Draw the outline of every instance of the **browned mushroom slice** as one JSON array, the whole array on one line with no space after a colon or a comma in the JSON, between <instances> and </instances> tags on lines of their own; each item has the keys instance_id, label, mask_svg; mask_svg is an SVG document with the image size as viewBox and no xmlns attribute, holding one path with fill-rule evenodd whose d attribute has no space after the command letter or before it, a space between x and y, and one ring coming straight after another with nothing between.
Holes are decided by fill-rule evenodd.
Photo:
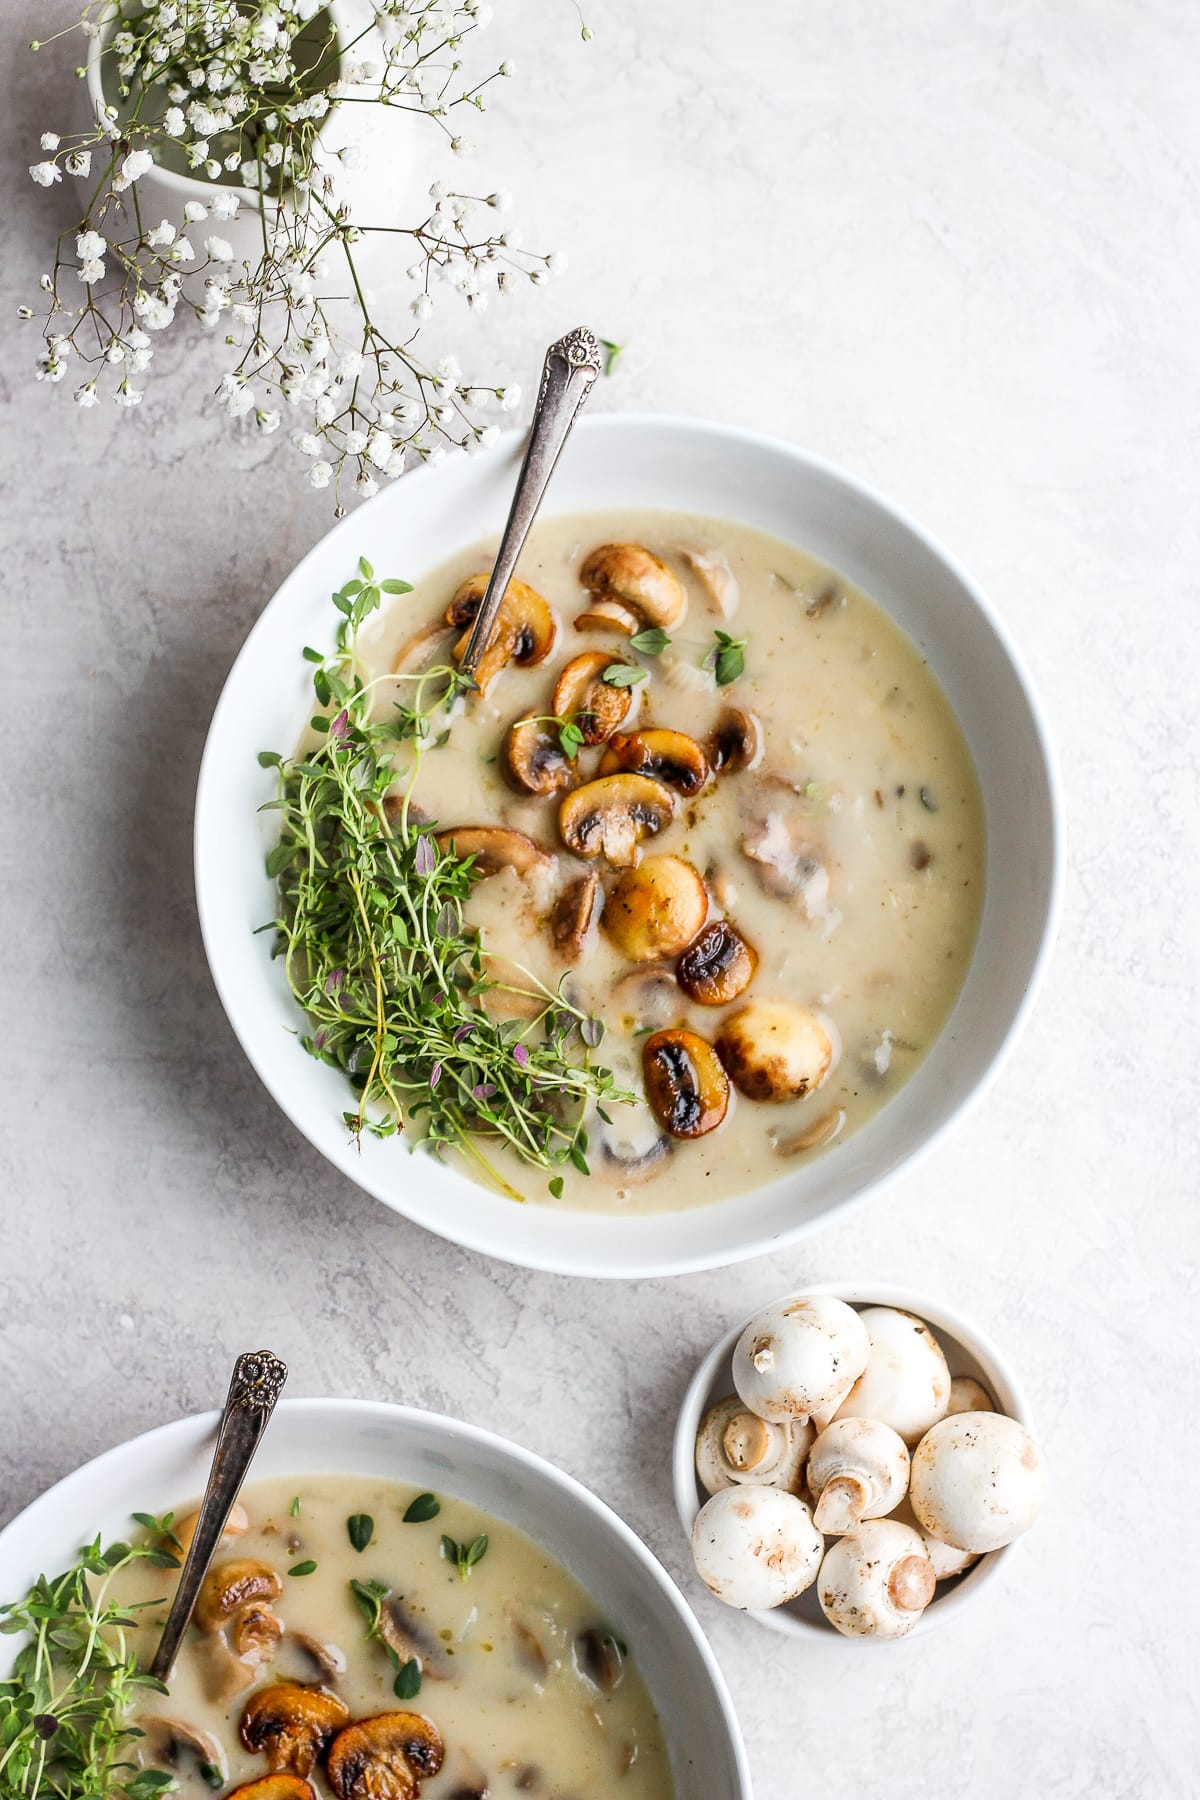
<instances>
[{"instance_id":1,"label":"browned mushroom slice","mask_svg":"<svg viewBox=\"0 0 1200 1800\"><path fill-rule=\"evenodd\" d=\"M523 877L538 872L547 873L553 868L553 858L524 833L510 828L491 826L462 826L438 831L434 836L441 852L449 850L462 861L473 856L477 870L486 877L510 868Z\"/></svg>"},{"instance_id":2,"label":"browned mushroom slice","mask_svg":"<svg viewBox=\"0 0 1200 1800\"><path fill-rule=\"evenodd\" d=\"M240 1786L227 1796L225 1800L316 1800L316 1795L307 1780L291 1774L272 1774Z\"/></svg>"},{"instance_id":3,"label":"browned mushroom slice","mask_svg":"<svg viewBox=\"0 0 1200 1800\"><path fill-rule=\"evenodd\" d=\"M232 1643L238 1657L251 1666L270 1660L283 1635L283 1626L269 1605L252 1603L233 1616L230 1626Z\"/></svg>"},{"instance_id":4,"label":"browned mushroom slice","mask_svg":"<svg viewBox=\"0 0 1200 1800\"><path fill-rule=\"evenodd\" d=\"M137 1743L138 1758L143 1766L152 1766L175 1772L182 1772L190 1763L195 1770L202 1764L217 1771L223 1783L227 1779L225 1754L216 1738L183 1722L164 1715L140 1715L135 1722L141 1735Z\"/></svg>"},{"instance_id":5,"label":"browned mushroom slice","mask_svg":"<svg viewBox=\"0 0 1200 1800\"><path fill-rule=\"evenodd\" d=\"M567 790L578 783L578 766L563 750L556 731L549 729L534 716L530 715L515 721L504 738L502 765L511 782L521 791L542 796Z\"/></svg>"},{"instance_id":6,"label":"browned mushroom slice","mask_svg":"<svg viewBox=\"0 0 1200 1800\"><path fill-rule=\"evenodd\" d=\"M729 1081L713 1046L696 1034L680 1027L657 1032L647 1039L643 1048L643 1075L647 1101L659 1122L674 1138L695 1139L718 1127L726 1115L729 1099Z\"/></svg>"},{"instance_id":7,"label":"browned mushroom slice","mask_svg":"<svg viewBox=\"0 0 1200 1800\"><path fill-rule=\"evenodd\" d=\"M380 1632L385 1642L402 1664L415 1659L424 1676L435 1679L447 1679L449 1672L442 1659L439 1649L408 1612L398 1596L391 1596L382 1603L380 1614Z\"/></svg>"},{"instance_id":8,"label":"browned mushroom slice","mask_svg":"<svg viewBox=\"0 0 1200 1800\"><path fill-rule=\"evenodd\" d=\"M695 938L708 913L708 895L698 871L684 859L666 854L647 857L638 867L624 871L607 897L602 917L602 929L622 954L635 962L654 961L675 955Z\"/></svg>"},{"instance_id":9,"label":"browned mushroom slice","mask_svg":"<svg viewBox=\"0 0 1200 1800\"><path fill-rule=\"evenodd\" d=\"M190 1547L199 1518L199 1509L195 1509L173 1524L169 1534L165 1536L164 1547L171 1552L184 1557ZM249 1517L241 1503L235 1503L224 1526L219 1543L223 1545L229 1540L245 1533L249 1526Z\"/></svg>"},{"instance_id":10,"label":"browned mushroom slice","mask_svg":"<svg viewBox=\"0 0 1200 1800\"><path fill-rule=\"evenodd\" d=\"M195 1620L202 1630L211 1631L219 1628L244 1609L254 1605L266 1605L277 1598L283 1586L277 1573L261 1561L246 1557L213 1564L202 1584L195 1608Z\"/></svg>"},{"instance_id":11,"label":"browned mushroom slice","mask_svg":"<svg viewBox=\"0 0 1200 1800\"><path fill-rule=\"evenodd\" d=\"M447 638L450 621L443 617L438 617L425 625L402 644L397 651L392 663L392 674L412 673L431 662L435 648Z\"/></svg>"},{"instance_id":12,"label":"browned mushroom slice","mask_svg":"<svg viewBox=\"0 0 1200 1800\"><path fill-rule=\"evenodd\" d=\"M634 700L634 689L606 683L603 679L604 671L613 665L613 656L603 651L582 653L567 663L558 677L553 696L553 710L556 717L571 720L577 725L586 745L593 746L606 741L625 719Z\"/></svg>"},{"instance_id":13,"label":"browned mushroom slice","mask_svg":"<svg viewBox=\"0 0 1200 1800\"><path fill-rule=\"evenodd\" d=\"M623 734L618 733L612 737L598 766L598 773L603 776L623 770L647 775L676 789L687 798L701 792L709 776L708 764L701 746L686 734L671 729L655 728Z\"/></svg>"},{"instance_id":14,"label":"browned mushroom slice","mask_svg":"<svg viewBox=\"0 0 1200 1800\"><path fill-rule=\"evenodd\" d=\"M626 543L610 543L593 550L581 566L580 579L592 596L592 610L596 612L598 604L615 604L634 614L642 624L660 626L669 629L678 623L686 609L686 598L681 581L661 558L642 546Z\"/></svg>"},{"instance_id":15,"label":"browned mushroom slice","mask_svg":"<svg viewBox=\"0 0 1200 1800\"><path fill-rule=\"evenodd\" d=\"M590 781L566 797L560 805L559 828L566 845L577 854L589 859L603 854L613 867L630 867L636 863L642 838L656 835L673 819L676 803L672 794L661 783L637 774L622 773Z\"/></svg>"},{"instance_id":16,"label":"browned mushroom slice","mask_svg":"<svg viewBox=\"0 0 1200 1800\"><path fill-rule=\"evenodd\" d=\"M761 756L763 736L759 723L753 714L736 708L727 708L722 712L710 737L708 747L709 762L715 772L737 773L756 766Z\"/></svg>"},{"instance_id":17,"label":"browned mushroom slice","mask_svg":"<svg viewBox=\"0 0 1200 1800\"><path fill-rule=\"evenodd\" d=\"M595 872L588 872L570 884L558 898L551 916L551 932L555 947L569 962L577 961L582 954L596 917L598 904L601 894L599 879Z\"/></svg>"},{"instance_id":18,"label":"browned mushroom slice","mask_svg":"<svg viewBox=\"0 0 1200 1800\"><path fill-rule=\"evenodd\" d=\"M509 582L494 625L491 640L476 668L476 681L480 691L486 694L499 673L510 661L524 667L539 664L551 653L557 638L557 618L544 599L529 585L516 579ZM486 570L462 582L445 614L447 623L465 629L453 651L454 661L460 662L490 576Z\"/></svg>"},{"instance_id":19,"label":"browned mushroom slice","mask_svg":"<svg viewBox=\"0 0 1200 1800\"><path fill-rule=\"evenodd\" d=\"M419 1714L397 1711L360 1721L341 1731L330 1746L326 1765L327 1777L338 1800L415 1800L422 1780L437 1775L444 1757L443 1740L431 1721Z\"/></svg>"},{"instance_id":20,"label":"browned mushroom slice","mask_svg":"<svg viewBox=\"0 0 1200 1800\"><path fill-rule=\"evenodd\" d=\"M681 987L691 998L704 1005L721 1006L735 999L750 983L757 967L758 957L754 949L730 921L721 919L710 922L688 946L680 957L676 967L676 977Z\"/></svg>"},{"instance_id":21,"label":"browned mushroom slice","mask_svg":"<svg viewBox=\"0 0 1200 1800\"><path fill-rule=\"evenodd\" d=\"M574 622L576 630L583 631L616 630L629 637L638 631L640 621L636 615L617 601L594 601L588 610L578 615Z\"/></svg>"},{"instance_id":22,"label":"browned mushroom slice","mask_svg":"<svg viewBox=\"0 0 1200 1800\"><path fill-rule=\"evenodd\" d=\"M300 1654L296 1662L306 1658L311 1667L304 1669L309 1676L314 1668L322 1681L330 1684L346 1671L346 1657L336 1644L323 1642L308 1633L290 1628L285 1634L285 1646L294 1647Z\"/></svg>"},{"instance_id":23,"label":"browned mushroom slice","mask_svg":"<svg viewBox=\"0 0 1200 1800\"><path fill-rule=\"evenodd\" d=\"M607 1692L614 1692L624 1677L624 1657L621 1647L611 1632L593 1627L579 1634L575 1641L575 1664L594 1685Z\"/></svg>"},{"instance_id":24,"label":"browned mushroom slice","mask_svg":"<svg viewBox=\"0 0 1200 1800\"><path fill-rule=\"evenodd\" d=\"M243 1711L240 1727L241 1740L249 1751L265 1754L270 1771L307 1776L328 1740L349 1721L349 1710L338 1697L322 1689L279 1681L263 1687L254 1694Z\"/></svg>"},{"instance_id":25,"label":"browned mushroom slice","mask_svg":"<svg viewBox=\"0 0 1200 1800\"><path fill-rule=\"evenodd\" d=\"M669 964L649 963L631 969L612 988L612 999L621 1010L621 1022L628 1031L639 1026L662 1027L677 1020L681 1012L680 991Z\"/></svg>"},{"instance_id":26,"label":"browned mushroom slice","mask_svg":"<svg viewBox=\"0 0 1200 1800\"><path fill-rule=\"evenodd\" d=\"M786 1002L762 1001L746 1003L723 1021L716 1041L720 1058L738 1088L752 1100L777 1103L801 1098L823 1082L834 1062L834 1045L824 1020L812 1009Z\"/></svg>"}]
</instances>

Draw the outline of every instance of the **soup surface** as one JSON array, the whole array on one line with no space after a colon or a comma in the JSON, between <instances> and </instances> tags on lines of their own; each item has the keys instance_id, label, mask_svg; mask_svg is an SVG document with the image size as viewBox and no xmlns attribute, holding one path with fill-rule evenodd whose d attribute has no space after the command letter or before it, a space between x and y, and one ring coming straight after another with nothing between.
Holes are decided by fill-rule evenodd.
<instances>
[{"instance_id":1,"label":"soup surface","mask_svg":"<svg viewBox=\"0 0 1200 1800\"><path fill-rule=\"evenodd\" d=\"M352 1722L404 1710L430 1720L444 1749L439 1772L418 1777L424 1800L610 1800L671 1800L674 1790L660 1725L636 1664L636 1646L622 1644L620 1621L607 1621L565 1569L520 1532L460 1500L440 1495L436 1516L403 1521L417 1490L389 1482L336 1475L251 1484L242 1496L249 1529L221 1544L208 1582L234 1581L233 1563L249 1559L273 1572L280 1591L257 1601L284 1630L259 1659L238 1657L241 1612L216 1628L205 1625L203 1594L173 1673L168 1696L152 1696L140 1709L147 1763L167 1767L152 1717L174 1721L214 1741L221 1781L187 1747L172 1768L188 1800L265 1777L268 1755L245 1748L239 1730L248 1705L271 1684L292 1683L323 1689L342 1702ZM129 1602L166 1595L175 1575L140 1564L124 1572L119 1598ZM148 1664L166 1606L147 1611L133 1641ZM486 1549L463 1572L443 1551L446 1536L466 1555L485 1537ZM333 1792L324 1763L327 1745L306 1777L320 1797ZM367 1615L351 1584L378 1603L382 1638L368 1634ZM362 1788L361 1792L392 1795L392 1787Z\"/></svg>"},{"instance_id":2,"label":"soup surface","mask_svg":"<svg viewBox=\"0 0 1200 1800\"><path fill-rule=\"evenodd\" d=\"M412 800L439 827L502 826L525 834L546 853L531 870L503 867L474 888L466 912L482 934L492 972L556 983L607 1027L600 1058L639 1099L590 1122L590 1175L565 1167L560 1195L502 1144L487 1153L503 1177L525 1197L584 1208L656 1210L692 1206L762 1185L817 1154L835 1154L911 1075L947 1020L971 957L984 891L985 821L975 773L958 722L919 650L868 597L799 549L741 524L632 509L551 520L535 528L517 573L550 605L557 629L552 649L531 667L514 655L483 694L452 703L419 763ZM748 947L754 975L730 1003L700 1004L677 984L674 953L636 961L594 914L570 954L554 942L555 903L592 871L599 877L596 914L622 874L606 853L582 858L568 847L559 815L566 793L526 794L513 785L508 733L515 720L532 716L552 752L560 741L554 690L564 667L588 651L639 670L619 732L683 732L709 765L704 783L688 795L689 769L675 770L669 819L631 852L643 867L660 855L684 860L703 880L708 920L728 920ZM645 1041L662 1028L682 1028L711 1043L740 1006L763 1000L814 1011L827 1038L831 1065L799 1098L756 1100L735 1072L722 1122L702 1136L673 1137L642 1099ZM458 633L430 633L465 579L491 567L496 545L489 539L449 560L366 624L358 647L372 677L446 658ZM681 583L687 607L661 647L596 615L579 573L589 555L604 544L646 546ZM595 780L606 746L579 748L568 781ZM405 690L381 687L381 711Z\"/></svg>"}]
</instances>

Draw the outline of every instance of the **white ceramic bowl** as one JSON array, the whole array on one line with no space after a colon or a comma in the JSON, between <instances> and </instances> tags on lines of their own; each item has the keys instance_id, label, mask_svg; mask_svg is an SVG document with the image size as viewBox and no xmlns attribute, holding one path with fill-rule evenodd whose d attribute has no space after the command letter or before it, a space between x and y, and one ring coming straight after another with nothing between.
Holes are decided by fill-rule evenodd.
<instances>
[{"instance_id":1,"label":"white ceramic bowl","mask_svg":"<svg viewBox=\"0 0 1200 1800\"><path fill-rule=\"evenodd\" d=\"M879 1305L898 1307L921 1318L931 1327L946 1356L952 1376L972 1376L992 1395L998 1410L1034 1430L1028 1402L1012 1368L997 1346L972 1324L940 1302L891 1284L832 1282L798 1289L783 1299L832 1294L856 1307ZM691 1380L678 1415L673 1446L673 1483L677 1513L690 1546L693 1522L707 1496L695 1473L695 1444L700 1421L711 1402L732 1390L732 1352L745 1327L772 1301L767 1301L723 1336L704 1357ZM1019 1541L983 1557L961 1576L939 1583L935 1597L902 1643L956 1618L990 1586L1019 1546ZM838 1636L822 1615L814 1587L789 1606L747 1614L755 1621L783 1635L816 1643Z\"/></svg>"},{"instance_id":2,"label":"white ceramic bowl","mask_svg":"<svg viewBox=\"0 0 1200 1800\"><path fill-rule=\"evenodd\" d=\"M524 1531L566 1566L629 1640L664 1726L679 1800L750 1800L751 1787L745 1753L729 1694L707 1642L666 1572L622 1520L582 1485L542 1459L493 1434L448 1418L384 1403L330 1399L306 1399L281 1402L255 1459L253 1478L335 1472L404 1480L464 1498ZM98 1531L109 1541L126 1534L133 1509L160 1512L204 1488L219 1415L206 1413L159 1427L100 1456L46 1492L0 1534L0 1598L17 1597L41 1572L54 1572ZM0 1675L17 1647L16 1640L0 1638Z\"/></svg>"},{"instance_id":3,"label":"white ceramic bowl","mask_svg":"<svg viewBox=\"0 0 1200 1800\"><path fill-rule=\"evenodd\" d=\"M989 826L987 892L975 954L953 1014L924 1062L895 1098L842 1147L749 1194L689 1211L640 1215L572 1212L540 1204L515 1205L427 1157L411 1158L396 1140L368 1140L356 1150L341 1120L347 1098L342 1075L303 1054L294 1037L298 1014L260 926L275 910L264 866L274 815L255 810L275 793L273 776L256 765L260 749L290 750L311 710L310 672L300 646L331 641L331 596L364 553L380 572L412 579L504 523L522 450L516 433L487 458L454 460L407 476L335 527L286 579L243 645L215 712L201 769L195 823L197 899L205 946L222 1003L251 1063L293 1123L347 1176L399 1212L447 1238L504 1260L568 1274L626 1278L698 1270L778 1249L848 1202L878 1188L935 1141L994 1077L1031 1005L1049 953L1061 884L1057 782L1038 703L1005 630L977 590L946 554L872 491L799 450L744 432L687 420L609 415L581 422L555 474L547 514L639 504L738 519L801 544L860 584L918 643L962 721L980 778Z\"/></svg>"}]
</instances>

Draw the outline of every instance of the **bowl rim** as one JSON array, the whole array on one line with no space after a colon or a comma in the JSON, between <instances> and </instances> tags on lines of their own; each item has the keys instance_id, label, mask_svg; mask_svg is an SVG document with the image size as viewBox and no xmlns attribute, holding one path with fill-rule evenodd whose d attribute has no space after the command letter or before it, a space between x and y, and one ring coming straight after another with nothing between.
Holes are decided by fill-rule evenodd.
<instances>
[{"instance_id":1,"label":"bowl rim","mask_svg":"<svg viewBox=\"0 0 1200 1800\"><path fill-rule=\"evenodd\" d=\"M1064 901L1065 836L1062 782L1046 714L1027 666L1008 629L979 586L935 537L873 486L814 453L765 433L684 415L616 411L580 420L576 429L591 438L629 432L682 433L783 458L819 480L842 488L915 540L963 590L996 639L1027 705L1047 797L1047 885L1027 980L1008 1025L975 1083L913 1150L856 1190L785 1227L712 1249L649 1255L638 1261L616 1254L600 1256L593 1245L573 1259L533 1242L507 1246L503 1232L485 1222L477 1227L449 1209L435 1223L413 1218L397 1193L387 1192L369 1169L313 1140L288 1085L263 1073L249 1045L251 1018L226 974L209 906L204 856L218 742L235 675L281 600L334 539L354 533L363 512L358 508L333 524L287 572L254 621L234 657L212 713L198 772L193 825L193 868L197 914L210 975L229 1024L254 1073L294 1127L342 1174L398 1215L470 1251L532 1269L574 1278L621 1279L683 1275L729 1266L791 1246L914 1170L980 1103L1003 1070L1038 998L1052 955ZM417 468L402 478L406 494L448 469L462 466L460 458ZM495 449L497 458L513 454L527 433L519 426L504 434ZM612 1215L615 1242L625 1215ZM385 505L390 488L366 504Z\"/></svg>"},{"instance_id":2,"label":"bowl rim","mask_svg":"<svg viewBox=\"0 0 1200 1800\"><path fill-rule=\"evenodd\" d=\"M330 1417L350 1415L362 1421L385 1420L391 1425L429 1427L461 1444L475 1445L518 1466L526 1476L555 1489L576 1516L585 1515L597 1529L608 1531L657 1592L659 1598L694 1647L720 1710L741 1800L751 1800L752 1786L747 1752L733 1700L711 1645L681 1590L651 1549L608 1503L576 1477L508 1437L445 1414L383 1400L292 1395L278 1402L276 1414L308 1417L317 1424ZM138 1460L138 1454L171 1450L174 1441L215 1434L222 1413L217 1408L172 1419L112 1446L75 1468L33 1499L0 1530L0 1565L11 1555L19 1565L38 1541L54 1536L59 1509L86 1492L100 1474Z\"/></svg>"},{"instance_id":3,"label":"bowl rim","mask_svg":"<svg viewBox=\"0 0 1200 1800\"><path fill-rule=\"evenodd\" d=\"M672 1444L672 1485L676 1510L690 1556L692 1526L703 1504L695 1470L695 1443L700 1420L716 1392L717 1376L744 1330L764 1309L788 1299L833 1296L854 1306L881 1305L907 1311L922 1319L939 1338L944 1333L979 1363L999 1410L1035 1432L1031 1408L1021 1381L1003 1351L988 1335L945 1302L894 1282L860 1279L810 1283L760 1303L737 1324L723 1333L705 1353L690 1379L677 1414ZM877 1640L889 1643L916 1639L952 1621L1000 1576L1004 1563L1023 1542L1019 1537L1001 1549L985 1554L924 1610L916 1626L900 1640ZM829 1642L839 1635L831 1627L781 1608L747 1612L746 1616L779 1635L810 1644ZM869 1645L876 1639L851 1640Z\"/></svg>"}]
</instances>

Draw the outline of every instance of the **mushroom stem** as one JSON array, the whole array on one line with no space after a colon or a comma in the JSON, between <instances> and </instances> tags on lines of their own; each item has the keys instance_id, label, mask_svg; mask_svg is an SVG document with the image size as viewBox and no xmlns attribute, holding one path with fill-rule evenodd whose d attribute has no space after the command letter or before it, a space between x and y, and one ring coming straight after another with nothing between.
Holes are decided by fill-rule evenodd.
<instances>
[{"instance_id":1,"label":"mushroom stem","mask_svg":"<svg viewBox=\"0 0 1200 1800\"><path fill-rule=\"evenodd\" d=\"M814 1521L823 1534L844 1535L852 1531L862 1519L867 1502L867 1492L864 1483L855 1476L847 1474L834 1477L824 1487L814 1509Z\"/></svg>"},{"instance_id":2,"label":"mushroom stem","mask_svg":"<svg viewBox=\"0 0 1200 1800\"><path fill-rule=\"evenodd\" d=\"M888 1576L887 1591L891 1603L902 1612L921 1613L932 1599L936 1584L935 1570L927 1555L910 1554L899 1559Z\"/></svg>"}]
</instances>

